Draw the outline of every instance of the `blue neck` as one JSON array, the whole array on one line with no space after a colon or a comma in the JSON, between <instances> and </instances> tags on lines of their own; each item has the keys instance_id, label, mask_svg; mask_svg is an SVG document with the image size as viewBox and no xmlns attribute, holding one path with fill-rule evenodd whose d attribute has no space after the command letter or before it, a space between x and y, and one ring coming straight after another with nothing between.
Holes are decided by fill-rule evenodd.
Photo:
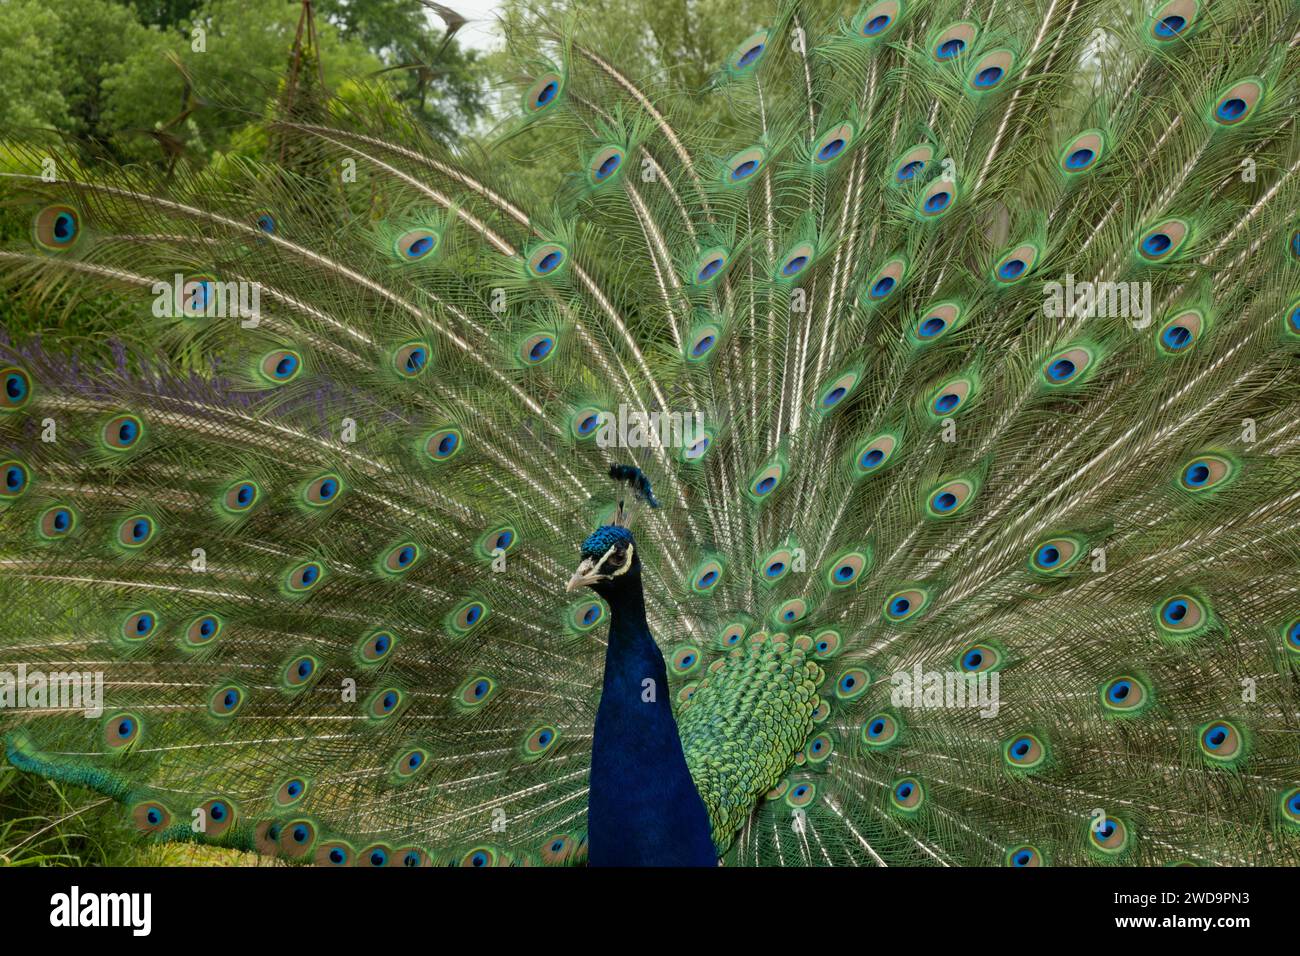
<instances>
[{"instance_id":1,"label":"blue neck","mask_svg":"<svg viewBox=\"0 0 1300 956\"><path fill-rule=\"evenodd\" d=\"M629 594L620 593L610 600L611 620L601 700L595 722L588 813L589 863L594 866L715 866L716 860L707 814L687 768L671 707L665 662L647 627L643 594L638 586Z\"/></svg>"}]
</instances>

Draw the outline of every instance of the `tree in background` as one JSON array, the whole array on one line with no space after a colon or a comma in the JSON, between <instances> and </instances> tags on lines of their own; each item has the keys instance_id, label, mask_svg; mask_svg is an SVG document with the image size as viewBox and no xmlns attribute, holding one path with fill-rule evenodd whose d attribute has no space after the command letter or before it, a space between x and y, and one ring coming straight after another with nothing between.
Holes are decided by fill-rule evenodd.
<instances>
[{"instance_id":1,"label":"tree in background","mask_svg":"<svg viewBox=\"0 0 1300 956\"><path fill-rule=\"evenodd\" d=\"M257 115L285 72L301 9L299 0L59 0L8 0L0 6L0 136L20 139L24 127L47 127L91 141L121 160L168 161L159 151L160 129L202 159L228 147L241 126ZM327 86L434 56L441 46L444 30L417 0L321 0L316 5L321 59ZM398 99L414 107L435 134L447 139L473 126L484 112L483 67L476 54L450 41L429 71L395 70L386 74ZM241 111L218 108L214 102L193 112L187 75L200 79L203 90L218 90L220 103L239 104Z\"/></svg>"}]
</instances>

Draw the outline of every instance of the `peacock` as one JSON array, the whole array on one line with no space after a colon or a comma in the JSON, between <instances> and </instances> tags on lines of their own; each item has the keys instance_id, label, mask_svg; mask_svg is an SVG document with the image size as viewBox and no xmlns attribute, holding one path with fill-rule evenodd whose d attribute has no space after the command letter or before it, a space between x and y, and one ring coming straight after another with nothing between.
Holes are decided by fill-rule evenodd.
<instances>
[{"instance_id":1,"label":"peacock","mask_svg":"<svg viewBox=\"0 0 1300 956\"><path fill-rule=\"evenodd\" d=\"M122 804L122 827L146 841L192 841L325 866L1300 864L1300 8L1287 0L880 0L855 9L821 1L777 4L700 87L636 71L564 15L529 18L512 70L511 117L481 146L441 144L375 83L312 91L262 115L263 152L169 171L81 162L76 144L30 132L6 137L5 208L31 220L30 236L0 249L5 289L49 311L50 332L0 338L0 698L6 760L21 770L96 791ZM73 306L117 310L122 340L88 341L60 332L57 319Z\"/></svg>"}]
</instances>

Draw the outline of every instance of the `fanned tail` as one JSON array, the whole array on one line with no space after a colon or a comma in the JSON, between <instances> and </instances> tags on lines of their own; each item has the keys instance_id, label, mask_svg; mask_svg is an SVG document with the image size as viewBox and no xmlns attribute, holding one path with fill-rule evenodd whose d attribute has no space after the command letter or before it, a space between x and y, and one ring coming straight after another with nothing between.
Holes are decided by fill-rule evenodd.
<instances>
[{"instance_id":1,"label":"fanned tail","mask_svg":"<svg viewBox=\"0 0 1300 956\"><path fill-rule=\"evenodd\" d=\"M0 613L0 669L103 674L103 714L45 704L4 718L13 764L112 795L146 836L210 841L332 865L575 863L585 859L586 784L608 609L596 598L564 600L578 542L620 507L609 474L644 496L637 535L651 630L664 645L685 748L727 862L757 864L1295 863L1297 855L1297 740L1300 288L1297 15L1293 3L1172 0L1135 19L1098 0L1023 0L1003 5L882 0L843 20L816 5L789 6L735 46L704 97L632 77L599 46L599 24L540 24L520 38L520 120L484 155L448 152L362 88L328 112L269 121L275 135L299 146L293 168L242 160L160 184L133 170L101 178L61 155L59 182L42 181L37 144L5 186L33 208L33 244L0 251L6 286L45 303L108 294L139 344L104 364L67 358L57 337L4 346L0 414L0 571L11 599Z\"/></svg>"}]
</instances>

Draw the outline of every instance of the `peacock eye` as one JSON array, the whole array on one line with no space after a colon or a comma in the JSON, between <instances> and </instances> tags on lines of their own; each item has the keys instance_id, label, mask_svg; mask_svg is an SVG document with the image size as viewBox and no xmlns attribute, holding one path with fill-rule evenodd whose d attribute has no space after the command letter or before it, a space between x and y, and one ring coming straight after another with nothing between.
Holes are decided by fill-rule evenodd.
<instances>
[{"instance_id":1,"label":"peacock eye","mask_svg":"<svg viewBox=\"0 0 1300 956\"><path fill-rule=\"evenodd\" d=\"M627 555L625 548L616 548L606 561L609 567L613 568L617 568L622 566L626 560Z\"/></svg>"}]
</instances>

